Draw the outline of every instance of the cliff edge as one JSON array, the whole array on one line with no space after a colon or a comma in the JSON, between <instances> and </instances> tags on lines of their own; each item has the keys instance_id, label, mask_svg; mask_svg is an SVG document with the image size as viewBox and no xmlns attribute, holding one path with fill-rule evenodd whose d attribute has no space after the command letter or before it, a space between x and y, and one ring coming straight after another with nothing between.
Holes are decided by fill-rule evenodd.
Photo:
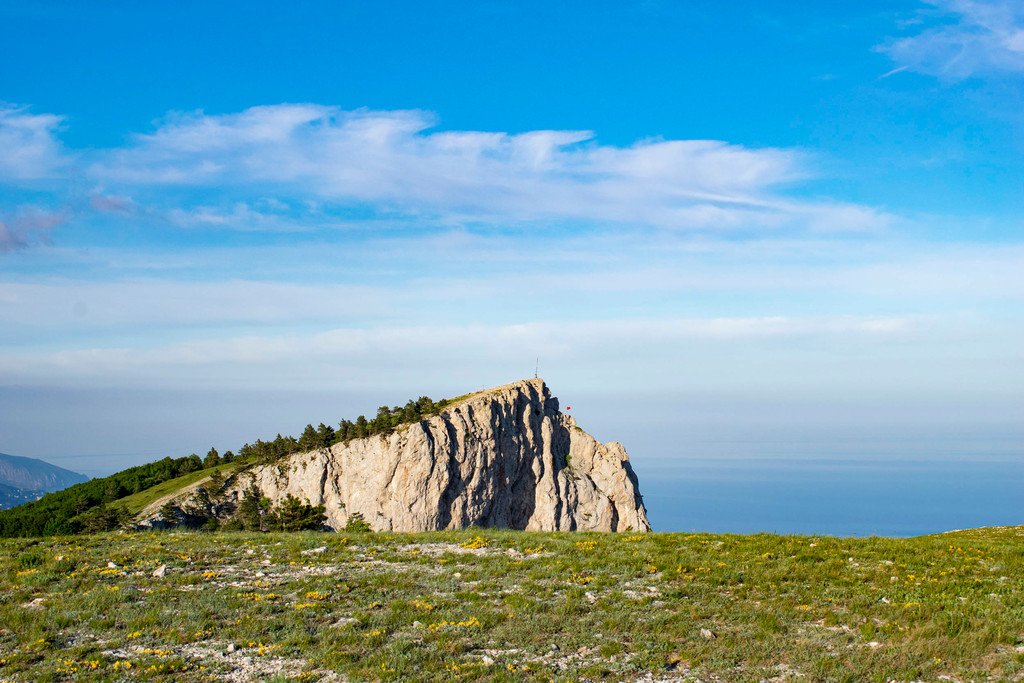
<instances>
[{"instance_id":1,"label":"cliff edge","mask_svg":"<svg viewBox=\"0 0 1024 683\"><path fill-rule=\"evenodd\" d=\"M616 442L601 444L578 426L573 418L560 412L558 403L541 379L531 379L471 394L428 419L401 426L390 434L351 440L323 449L288 456L275 463L253 467L226 484L225 498L236 502L252 482L274 503L290 495L326 507L327 525L340 530L357 513L376 531L416 531L458 529L473 526L530 530L645 531L651 530L635 476L623 446Z\"/></svg>"}]
</instances>

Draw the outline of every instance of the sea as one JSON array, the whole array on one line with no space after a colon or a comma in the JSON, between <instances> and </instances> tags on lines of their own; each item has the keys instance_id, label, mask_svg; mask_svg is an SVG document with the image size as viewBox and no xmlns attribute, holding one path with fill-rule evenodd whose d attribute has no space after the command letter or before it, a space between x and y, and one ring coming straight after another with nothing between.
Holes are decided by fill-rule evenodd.
<instances>
[{"instance_id":1,"label":"sea","mask_svg":"<svg viewBox=\"0 0 1024 683\"><path fill-rule=\"evenodd\" d=\"M1024 453L1019 457L1005 451L997 455L890 458L882 454L818 457L806 455L788 458L738 456L657 458L634 455L631 459L654 531L741 533L771 532L787 534L908 537L983 526L1024 525ZM100 455L50 458L53 463L94 476L102 476L132 465L157 459L136 454L120 456Z\"/></svg>"},{"instance_id":2,"label":"sea","mask_svg":"<svg viewBox=\"0 0 1024 683\"><path fill-rule=\"evenodd\" d=\"M878 457L859 459L683 458L652 461L632 460L652 527L656 531L735 533L747 534L761 532L814 535L909 537L984 526L1024 525L1024 456L993 459L889 459Z\"/></svg>"}]
</instances>

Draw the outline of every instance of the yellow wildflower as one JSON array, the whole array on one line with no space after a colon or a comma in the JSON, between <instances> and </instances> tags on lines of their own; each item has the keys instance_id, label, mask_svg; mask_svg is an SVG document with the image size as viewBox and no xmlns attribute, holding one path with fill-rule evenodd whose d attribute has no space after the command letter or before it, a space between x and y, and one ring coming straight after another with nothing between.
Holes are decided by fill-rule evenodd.
<instances>
[{"instance_id":1,"label":"yellow wildflower","mask_svg":"<svg viewBox=\"0 0 1024 683\"><path fill-rule=\"evenodd\" d=\"M472 539L459 545L463 548L468 549L479 549L488 547L488 543L486 539L479 535L477 535Z\"/></svg>"}]
</instances>

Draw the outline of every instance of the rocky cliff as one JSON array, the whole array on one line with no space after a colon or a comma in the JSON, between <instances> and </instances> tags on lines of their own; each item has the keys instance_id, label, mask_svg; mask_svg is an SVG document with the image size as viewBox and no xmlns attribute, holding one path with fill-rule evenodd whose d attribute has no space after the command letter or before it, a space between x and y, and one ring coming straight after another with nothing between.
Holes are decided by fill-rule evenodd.
<instances>
[{"instance_id":1,"label":"rocky cliff","mask_svg":"<svg viewBox=\"0 0 1024 683\"><path fill-rule=\"evenodd\" d=\"M237 501L251 481L274 503L289 495L325 506L329 526L340 530L356 512L376 530L409 531L455 529L473 526L536 530L650 531L635 475L621 443L601 444L578 426L573 418L560 412L559 405L542 380L535 378L472 394L429 419L400 427L394 433L339 443L328 449L291 455L278 462L253 468L228 483L227 498Z\"/></svg>"}]
</instances>

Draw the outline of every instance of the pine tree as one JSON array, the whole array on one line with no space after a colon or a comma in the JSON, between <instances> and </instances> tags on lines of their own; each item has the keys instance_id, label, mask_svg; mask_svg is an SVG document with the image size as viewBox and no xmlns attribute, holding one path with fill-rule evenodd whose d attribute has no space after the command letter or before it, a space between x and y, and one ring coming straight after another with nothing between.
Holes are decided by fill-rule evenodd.
<instances>
[{"instance_id":1,"label":"pine tree","mask_svg":"<svg viewBox=\"0 0 1024 683\"><path fill-rule=\"evenodd\" d=\"M269 507L269 503L255 483L250 483L249 487L244 491L236 513L236 517L240 523L243 529L250 531L264 531L264 518Z\"/></svg>"},{"instance_id":2,"label":"pine tree","mask_svg":"<svg viewBox=\"0 0 1024 683\"><path fill-rule=\"evenodd\" d=\"M304 451L319 448L317 431L311 424L307 424L298 442L299 449Z\"/></svg>"},{"instance_id":3,"label":"pine tree","mask_svg":"<svg viewBox=\"0 0 1024 683\"><path fill-rule=\"evenodd\" d=\"M273 511L271 525L275 530L286 531L295 531L311 529L320 529L326 521L325 509L323 505L313 506L306 501L302 501L289 493Z\"/></svg>"},{"instance_id":4,"label":"pine tree","mask_svg":"<svg viewBox=\"0 0 1024 683\"><path fill-rule=\"evenodd\" d=\"M204 468L209 468L217 466L221 463L221 458L215 447L211 447L206 456L203 462Z\"/></svg>"}]
</instances>

